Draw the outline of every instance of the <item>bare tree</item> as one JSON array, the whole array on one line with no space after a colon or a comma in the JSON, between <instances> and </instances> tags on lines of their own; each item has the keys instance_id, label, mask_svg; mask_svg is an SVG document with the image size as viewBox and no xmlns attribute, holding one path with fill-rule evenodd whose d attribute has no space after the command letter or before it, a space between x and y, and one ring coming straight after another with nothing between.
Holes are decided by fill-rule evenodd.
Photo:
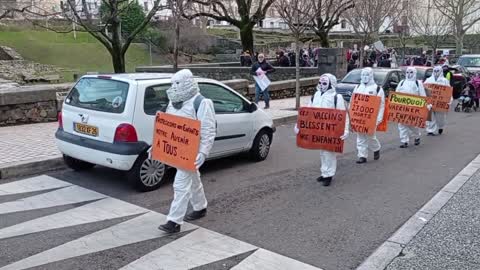
<instances>
[{"instance_id":1,"label":"bare tree","mask_svg":"<svg viewBox=\"0 0 480 270\"><path fill-rule=\"evenodd\" d=\"M62 4L62 12L66 20L70 21L75 25L81 26L85 31L89 33L95 38L107 49L111 56L113 67L115 73L122 73L126 72L125 57L128 48L137 36L148 24L157 11L161 8L165 8L165 6L160 6L161 0L155 0L153 7L146 16L143 21L139 23L137 27L128 33L122 33L121 25L122 23L121 14L127 10L129 6L136 2L133 0L101 0L105 7L103 11L102 18L104 24L100 24L95 20L87 7L87 0L67 0L67 2ZM55 31L59 30L51 29Z\"/></svg>"},{"instance_id":2,"label":"bare tree","mask_svg":"<svg viewBox=\"0 0 480 270\"><path fill-rule=\"evenodd\" d=\"M476 23L480 21L480 1L476 0L432 0L440 13L447 17L451 24L453 29L453 34L455 38L456 44L456 54L462 54L464 38L466 34Z\"/></svg>"},{"instance_id":3,"label":"bare tree","mask_svg":"<svg viewBox=\"0 0 480 270\"><path fill-rule=\"evenodd\" d=\"M445 41L447 37L451 32L451 26L450 22L447 17L431 6L431 0L429 0L426 7L421 3L412 4L410 11L409 22L412 32L422 37L424 40L432 50L432 63L435 58L436 51L441 43Z\"/></svg>"},{"instance_id":4,"label":"bare tree","mask_svg":"<svg viewBox=\"0 0 480 270\"><path fill-rule=\"evenodd\" d=\"M174 70L177 71L178 69L179 43L180 41L180 36L181 22L183 18L184 12L184 10L186 3L184 0L168 0L168 5L170 9L172 12L172 18L174 22L174 43L173 58L173 62Z\"/></svg>"},{"instance_id":5,"label":"bare tree","mask_svg":"<svg viewBox=\"0 0 480 270\"><path fill-rule=\"evenodd\" d=\"M329 47L328 35L334 26L340 24L342 16L347 10L354 8L355 5L354 0L308 0L313 2L312 8L312 12L316 15L312 22L312 26L315 33L320 39L322 47Z\"/></svg>"},{"instance_id":6,"label":"bare tree","mask_svg":"<svg viewBox=\"0 0 480 270\"><path fill-rule=\"evenodd\" d=\"M274 6L280 16L288 26L292 33L295 39L296 75L296 109L300 108L300 86L299 77L300 77L299 70L300 72L299 63L300 45L300 40L305 31L311 27L312 21L316 18L316 14L312 12L313 6L313 2L309 0L277 0Z\"/></svg>"},{"instance_id":7,"label":"bare tree","mask_svg":"<svg viewBox=\"0 0 480 270\"><path fill-rule=\"evenodd\" d=\"M191 5L201 5L210 7L212 11L197 11L193 8L189 9L194 11L185 15L187 19L193 19L199 17L208 17L220 21L224 21L236 27L240 30L240 34L243 50L248 50L252 52L254 51L254 40L253 29L257 23L261 22L265 17L269 9L276 0L188 0Z\"/></svg>"},{"instance_id":8,"label":"bare tree","mask_svg":"<svg viewBox=\"0 0 480 270\"><path fill-rule=\"evenodd\" d=\"M355 8L347 10L344 14L344 16L352 27L355 34L361 43L360 50L360 64L363 56L362 52L364 45L369 44L379 39L380 31L391 27L395 21L394 19L401 14L400 4L405 2L385 0L355 0Z\"/></svg>"}]
</instances>

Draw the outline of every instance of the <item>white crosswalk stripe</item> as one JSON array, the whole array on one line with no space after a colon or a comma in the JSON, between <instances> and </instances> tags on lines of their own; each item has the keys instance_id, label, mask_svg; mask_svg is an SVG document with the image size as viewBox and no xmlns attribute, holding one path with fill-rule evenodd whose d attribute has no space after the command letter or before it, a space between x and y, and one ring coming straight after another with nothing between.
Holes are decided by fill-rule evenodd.
<instances>
[{"instance_id":1,"label":"white crosswalk stripe","mask_svg":"<svg viewBox=\"0 0 480 270\"><path fill-rule=\"evenodd\" d=\"M14 237L22 237L27 234L36 233L75 226L84 226L97 222L127 217L133 217L128 220L22 259L0 268L0 270L19 270L26 269L94 253L154 239L165 237L165 233L157 229L158 225L165 222L166 216L132 204L47 176L41 176L28 179L0 185L0 196L25 193L36 191L46 191L45 193L17 200L0 204L0 216L30 210L36 210L85 202L87 203L81 206L0 229L0 248L2 239ZM248 252L254 252L231 269L238 270L263 269L267 270L298 269L312 270L317 268L241 241L185 222L181 229L186 235L180 237L147 254L140 254L139 259L127 263L121 270L188 269L206 265ZM53 191L47 192L52 189L58 189Z\"/></svg>"}]
</instances>

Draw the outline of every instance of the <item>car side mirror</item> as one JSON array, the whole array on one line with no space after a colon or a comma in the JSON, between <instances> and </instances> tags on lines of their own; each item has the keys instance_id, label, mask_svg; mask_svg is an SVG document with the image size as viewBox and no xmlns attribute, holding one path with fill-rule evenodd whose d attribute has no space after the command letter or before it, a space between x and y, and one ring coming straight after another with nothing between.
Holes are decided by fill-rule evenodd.
<instances>
[{"instance_id":1,"label":"car side mirror","mask_svg":"<svg viewBox=\"0 0 480 270\"><path fill-rule=\"evenodd\" d=\"M256 111L258 108L256 104L254 103L250 103L248 106L247 104L248 108L248 112L252 113Z\"/></svg>"}]
</instances>

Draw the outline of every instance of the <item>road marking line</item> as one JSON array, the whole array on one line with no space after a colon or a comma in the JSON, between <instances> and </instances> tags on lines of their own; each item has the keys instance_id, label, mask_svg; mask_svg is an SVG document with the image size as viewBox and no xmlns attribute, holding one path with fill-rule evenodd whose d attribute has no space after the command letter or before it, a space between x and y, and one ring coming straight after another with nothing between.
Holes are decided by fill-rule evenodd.
<instances>
[{"instance_id":1,"label":"road marking line","mask_svg":"<svg viewBox=\"0 0 480 270\"><path fill-rule=\"evenodd\" d=\"M18 236L33 233L73 226L101 221L124 217L149 212L149 210L112 198L107 198L72 209L31 220L25 222L1 229L0 230L0 239Z\"/></svg>"},{"instance_id":2,"label":"road marking line","mask_svg":"<svg viewBox=\"0 0 480 270\"><path fill-rule=\"evenodd\" d=\"M306 270L320 270L322 269L301 262L269 251L264 249L259 249L251 255L235 266L230 270L255 270L259 269L266 270L276 270L280 269L285 270L295 270L299 269Z\"/></svg>"},{"instance_id":3,"label":"road marking line","mask_svg":"<svg viewBox=\"0 0 480 270\"><path fill-rule=\"evenodd\" d=\"M150 212L141 216L99 231L45 251L3 267L0 270L21 270L63 260L114 248L149 240L162 237L167 234L157 229L158 225L165 221L166 215ZM191 230L197 228L195 225L185 223L182 227L183 231Z\"/></svg>"},{"instance_id":4,"label":"road marking line","mask_svg":"<svg viewBox=\"0 0 480 270\"><path fill-rule=\"evenodd\" d=\"M201 228L146 255L124 267L120 270L143 270L160 269L177 270L189 269L214 262L257 249L257 247L238 240L206 229Z\"/></svg>"},{"instance_id":5,"label":"road marking line","mask_svg":"<svg viewBox=\"0 0 480 270\"><path fill-rule=\"evenodd\" d=\"M73 184L66 182L44 175L36 177L4 184L0 184L0 195L8 195L26 193L52 189L61 188L69 186Z\"/></svg>"},{"instance_id":6,"label":"road marking line","mask_svg":"<svg viewBox=\"0 0 480 270\"><path fill-rule=\"evenodd\" d=\"M57 190L18 200L0 204L0 214L4 214L24 211L41 209L46 208L90 201L106 198L106 196L96 192L77 186L69 186Z\"/></svg>"}]
</instances>

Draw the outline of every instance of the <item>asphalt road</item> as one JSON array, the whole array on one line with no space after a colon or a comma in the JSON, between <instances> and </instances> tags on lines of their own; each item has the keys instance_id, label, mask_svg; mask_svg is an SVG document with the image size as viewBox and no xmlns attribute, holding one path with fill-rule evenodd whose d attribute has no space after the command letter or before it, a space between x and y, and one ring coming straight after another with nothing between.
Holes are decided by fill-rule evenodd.
<instances>
[{"instance_id":1,"label":"asphalt road","mask_svg":"<svg viewBox=\"0 0 480 270\"><path fill-rule=\"evenodd\" d=\"M361 165L355 164L356 157L354 135L348 139L344 154L339 157L337 174L331 187L324 187L315 181L319 174L319 153L296 148L292 125L282 126L277 129L269 158L265 162L253 163L241 156L209 162L202 171L205 190L209 201L208 216L194 224L327 270L355 268L480 152L476 143L480 129L480 113L450 113L445 135L434 137L423 137L421 146L400 150L396 126L390 125L389 132L378 135L383 146L381 160ZM88 172L79 173L68 170L52 173L53 177L162 213L167 213L173 195L170 182L155 192L139 193L131 189L120 173L104 168L96 168ZM124 247L116 252L106 252L64 265L51 265L52 269L81 269L89 259L98 266L113 264L122 265L122 256L135 259L135 251L144 253L161 245L160 241L147 241L146 245L137 244L131 247ZM60 230L33 235L20 242L0 241L0 246L16 245L7 253L0 253L0 260L7 259L2 265L33 253L47 239L59 239L40 249L49 248L67 240ZM0 223L0 228L31 218L27 212L20 215L14 215ZM110 221L79 229L76 235L83 235L110 225ZM38 211L30 215L47 215ZM46 209L53 212L59 209Z\"/></svg>"}]
</instances>

